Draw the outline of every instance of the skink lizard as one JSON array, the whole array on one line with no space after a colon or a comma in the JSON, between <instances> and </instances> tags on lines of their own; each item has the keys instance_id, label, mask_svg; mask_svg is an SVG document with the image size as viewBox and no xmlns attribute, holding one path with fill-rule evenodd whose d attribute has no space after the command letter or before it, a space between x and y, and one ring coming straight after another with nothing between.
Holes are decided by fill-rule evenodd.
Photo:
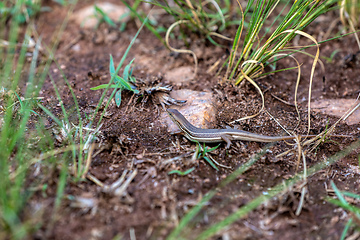
<instances>
[{"instance_id":1,"label":"skink lizard","mask_svg":"<svg viewBox=\"0 0 360 240\"><path fill-rule=\"evenodd\" d=\"M190 141L197 142L214 143L223 141L227 143L226 148L229 148L232 140L254 141L261 142L274 142L284 140L288 140L295 139L297 136L267 136L236 129L206 129L198 128L192 125L178 110L174 109L167 109L167 112L172 121L174 122ZM311 137L309 136L299 136L302 137Z\"/></svg>"}]
</instances>

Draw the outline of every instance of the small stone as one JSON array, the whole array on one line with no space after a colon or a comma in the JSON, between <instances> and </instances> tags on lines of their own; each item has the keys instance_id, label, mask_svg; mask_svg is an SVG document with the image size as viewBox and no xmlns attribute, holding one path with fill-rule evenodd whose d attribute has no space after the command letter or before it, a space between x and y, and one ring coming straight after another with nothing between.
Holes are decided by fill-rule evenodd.
<instances>
[{"instance_id":1,"label":"small stone","mask_svg":"<svg viewBox=\"0 0 360 240\"><path fill-rule=\"evenodd\" d=\"M360 102L355 100L357 99L322 99L311 103L311 107L313 111L322 113L327 114L338 117L342 117L348 110L353 108L357 102L358 103ZM348 125L352 125L357 124L360 122L360 108L359 108L353 112L345 121Z\"/></svg>"},{"instance_id":2,"label":"small stone","mask_svg":"<svg viewBox=\"0 0 360 240\"><path fill-rule=\"evenodd\" d=\"M92 5L85 7L75 12L71 19L75 21L76 23L84 28L89 29L93 28L97 25L98 21L97 14L95 9L95 5ZM101 2L96 4L97 7L101 9L104 13L108 15L111 20L115 22L115 23L120 21L120 17L129 12L129 9L124 6L118 5L113 4L109 2ZM121 22L127 22L130 18L130 16L127 16L123 18L122 17Z\"/></svg>"},{"instance_id":3,"label":"small stone","mask_svg":"<svg viewBox=\"0 0 360 240\"><path fill-rule=\"evenodd\" d=\"M178 106L171 106L168 108L173 108L179 110L185 117L190 123L197 127L202 128L213 128L216 120L216 110L214 106L212 93L208 92L202 92L185 89L183 90L172 91L170 94L171 97L178 100L187 100L186 105L180 107ZM166 113L163 113L161 116L163 120L160 121L163 122L167 125L170 132L174 132L179 131L178 127L175 125Z\"/></svg>"}]
</instances>

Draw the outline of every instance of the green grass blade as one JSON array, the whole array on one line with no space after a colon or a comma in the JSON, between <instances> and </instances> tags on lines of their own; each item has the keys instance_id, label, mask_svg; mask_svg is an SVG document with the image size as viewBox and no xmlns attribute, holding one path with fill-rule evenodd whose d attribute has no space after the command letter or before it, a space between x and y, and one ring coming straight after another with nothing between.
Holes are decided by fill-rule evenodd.
<instances>
[{"instance_id":1,"label":"green grass blade","mask_svg":"<svg viewBox=\"0 0 360 240\"><path fill-rule=\"evenodd\" d=\"M121 0L126 7L128 7L133 14L138 17L138 18L142 23L142 25L145 25L158 39L162 42L165 47L166 45L163 39L153 26L152 27L150 23L148 23L148 17L145 18L141 17L139 13L124 0Z\"/></svg>"},{"instance_id":2,"label":"green grass blade","mask_svg":"<svg viewBox=\"0 0 360 240\"><path fill-rule=\"evenodd\" d=\"M262 151L252 158L247 162L232 173L226 178L222 181L220 183L218 187L214 190L209 191L200 201L197 205L192 208L180 221L178 226L174 229L168 237L167 239L169 240L178 239L180 238L180 234L186 232L186 228L190 223L206 204L220 189L224 187L231 182L235 180L238 176L242 174L250 168L256 161L260 159L260 157L264 155L269 147L270 147L274 144L268 144Z\"/></svg>"},{"instance_id":3,"label":"green grass blade","mask_svg":"<svg viewBox=\"0 0 360 240\"><path fill-rule=\"evenodd\" d=\"M119 85L116 87L120 88L119 87L122 89L124 88L130 91L133 91L133 88L131 84L126 80L125 79L118 76L115 76L116 83Z\"/></svg>"},{"instance_id":4,"label":"green grass blade","mask_svg":"<svg viewBox=\"0 0 360 240\"><path fill-rule=\"evenodd\" d=\"M129 76L131 75L130 72L131 65L135 59L135 58L131 60L129 64L125 66L123 74L123 79L128 82L129 80Z\"/></svg>"},{"instance_id":5,"label":"green grass blade","mask_svg":"<svg viewBox=\"0 0 360 240\"><path fill-rule=\"evenodd\" d=\"M106 23L112 27L114 27L115 29L116 25L111 19L102 9L95 5L94 4L95 11L99 14L100 14L103 19Z\"/></svg>"},{"instance_id":6,"label":"green grass blade","mask_svg":"<svg viewBox=\"0 0 360 240\"><path fill-rule=\"evenodd\" d=\"M92 88L89 88L92 90L96 90L105 89L110 85L108 84L103 84ZM117 84L113 84L108 88L118 88L119 86Z\"/></svg>"},{"instance_id":7,"label":"green grass blade","mask_svg":"<svg viewBox=\"0 0 360 240\"><path fill-rule=\"evenodd\" d=\"M341 240L345 240L345 239L347 235L347 233L349 229L352 224L353 220L354 219L350 218L345 226L343 231L341 235L341 239L340 237Z\"/></svg>"},{"instance_id":8,"label":"green grass blade","mask_svg":"<svg viewBox=\"0 0 360 240\"><path fill-rule=\"evenodd\" d=\"M175 174L182 176L185 176L192 172L194 170L195 170L194 166L193 168L191 168L183 172L179 170L173 170L169 172L168 171L168 175Z\"/></svg>"},{"instance_id":9,"label":"green grass blade","mask_svg":"<svg viewBox=\"0 0 360 240\"><path fill-rule=\"evenodd\" d=\"M219 171L219 170L215 164L214 164L212 160L211 162L211 159L205 156L202 158L206 160L207 163L208 161L209 165L217 171Z\"/></svg>"},{"instance_id":10,"label":"green grass blade","mask_svg":"<svg viewBox=\"0 0 360 240\"><path fill-rule=\"evenodd\" d=\"M137 37L141 31L147 21L148 17L146 17L141 26L133 38L125 52L122 58L115 71L114 75L117 75L127 56L129 52ZM112 84L114 80L115 76L112 76L110 82L109 82L107 87L104 91L95 110L95 112L91 122L90 121L89 127L91 127L94 120L95 120L97 113L100 108L108 90ZM98 128L101 123L103 117L110 103L110 101L108 101L100 117L96 128ZM114 89L109 99L112 99L114 96L116 92L116 89Z\"/></svg>"},{"instance_id":11,"label":"green grass blade","mask_svg":"<svg viewBox=\"0 0 360 240\"><path fill-rule=\"evenodd\" d=\"M115 72L114 62L113 59L112 54L110 54L110 58L109 71L111 75L111 76L116 75Z\"/></svg>"},{"instance_id":12,"label":"green grass blade","mask_svg":"<svg viewBox=\"0 0 360 240\"><path fill-rule=\"evenodd\" d=\"M118 108L121 104L121 90L118 90L115 95L115 101Z\"/></svg>"},{"instance_id":13,"label":"green grass blade","mask_svg":"<svg viewBox=\"0 0 360 240\"><path fill-rule=\"evenodd\" d=\"M292 186L303 179L304 173L302 172L297 174L293 177L283 182L268 190L268 194L259 196L244 206L240 208L234 213L227 217L223 220L210 226L204 231L197 236L196 235L196 239L208 239L215 234L226 227L245 216L250 212L269 199L275 196L280 193L284 190ZM356 141L342 151L337 153L328 159L327 164L319 163L308 169L307 168L306 176L309 176L315 173L329 165L335 163L335 162L351 153L354 150L360 147L360 140Z\"/></svg>"}]
</instances>

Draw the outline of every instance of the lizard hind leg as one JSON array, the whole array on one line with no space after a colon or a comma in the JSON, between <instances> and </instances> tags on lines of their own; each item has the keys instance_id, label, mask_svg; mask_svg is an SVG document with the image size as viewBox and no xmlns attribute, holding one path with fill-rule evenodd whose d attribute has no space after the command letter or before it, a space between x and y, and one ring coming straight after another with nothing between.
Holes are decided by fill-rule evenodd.
<instances>
[{"instance_id":1,"label":"lizard hind leg","mask_svg":"<svg viewBox=\"0 0 360 240\"><path fill-rule=\"evenodd\" d=\"M222 134L221 136L222 140L226 142L227 143L226 148L227 149L229 149L231 145L231 143L230 136L225 134Z\"/></svg>"}]
</instances>

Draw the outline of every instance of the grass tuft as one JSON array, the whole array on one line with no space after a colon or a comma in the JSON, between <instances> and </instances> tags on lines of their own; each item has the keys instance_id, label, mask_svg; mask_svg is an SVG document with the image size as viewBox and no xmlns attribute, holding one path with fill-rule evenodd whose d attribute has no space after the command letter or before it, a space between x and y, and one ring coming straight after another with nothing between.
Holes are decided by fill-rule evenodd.
<instances>
[{"instance_id":1,"label":"grass tuft","mask_svg":"<svg viewBox=\"0 0 360 240\"><path fill-rule=\"evenodd\" d=\"M36 189L43 184L36 180L28 182L29 178L34 178L34 168L31 167L31 161L36 154L40 153L42 148L47 149L51 144L45 134L43 138L38 138L38 134L45 131L44 127L39 123L35 129L29 127L30 120L41 120L39 113L36 109L39 99L38 94L47 73L51 60L47 61L43 70L44 72L39 71L40 67L38 66L39 54L42 42L40 37L35 42L34 46L32 46L31 39L32 30L27 25L23 26L24 9L28 13L29 1L15 1L11 7L12 9L11 16L7 15L5 5L0 5L0 11L5 14L0 14L0 22L9 21L9 36L5 38L5 29L1 27L0 36L1 39L8 43L1 46L0 55L3 62L0 70L1 86L2 91L0 100L2 112L0 114L0 126L1 130L0 141L1 148L0 155L0 171L2 178L0 182L0 225L2 229L0 236L3 239L23 239L27 236L29 232L35 231L41 224L36 219L24 214L24 210L33 194ZM25 33L25 36L21 44L16 44L20 41L19 31L22 27ZM28 72L28 76L25 80L21 74L24 69ZM23 79L26 81L26 87L20 89L19 86ZM30 64L26 62L26 55L31 56ZM33 15L28 15L26 21L32 21ZM47 166L39 166L45 168Z\"/></svg>"},{"instance_id":2,"label":"grass tuft","mask_svg":"<svg viewBox=\"0 0 360 240\"><path fill-rule=\"evenodd\" d=\"M341 239L345 239L349 230L351 226L356 226L358 231L360 230L360 208L357 206L353 204L349 203L349 200L355 202L360 200L360 195L353 193L339 190L333 181L331 181L331 185L338 199L334 199L329 197L328 196L327 201L342 208L350 213L350 216L346 224L341 236ZM348 200L345 199L350 199Z\"/></svg>"}]
</instances>

